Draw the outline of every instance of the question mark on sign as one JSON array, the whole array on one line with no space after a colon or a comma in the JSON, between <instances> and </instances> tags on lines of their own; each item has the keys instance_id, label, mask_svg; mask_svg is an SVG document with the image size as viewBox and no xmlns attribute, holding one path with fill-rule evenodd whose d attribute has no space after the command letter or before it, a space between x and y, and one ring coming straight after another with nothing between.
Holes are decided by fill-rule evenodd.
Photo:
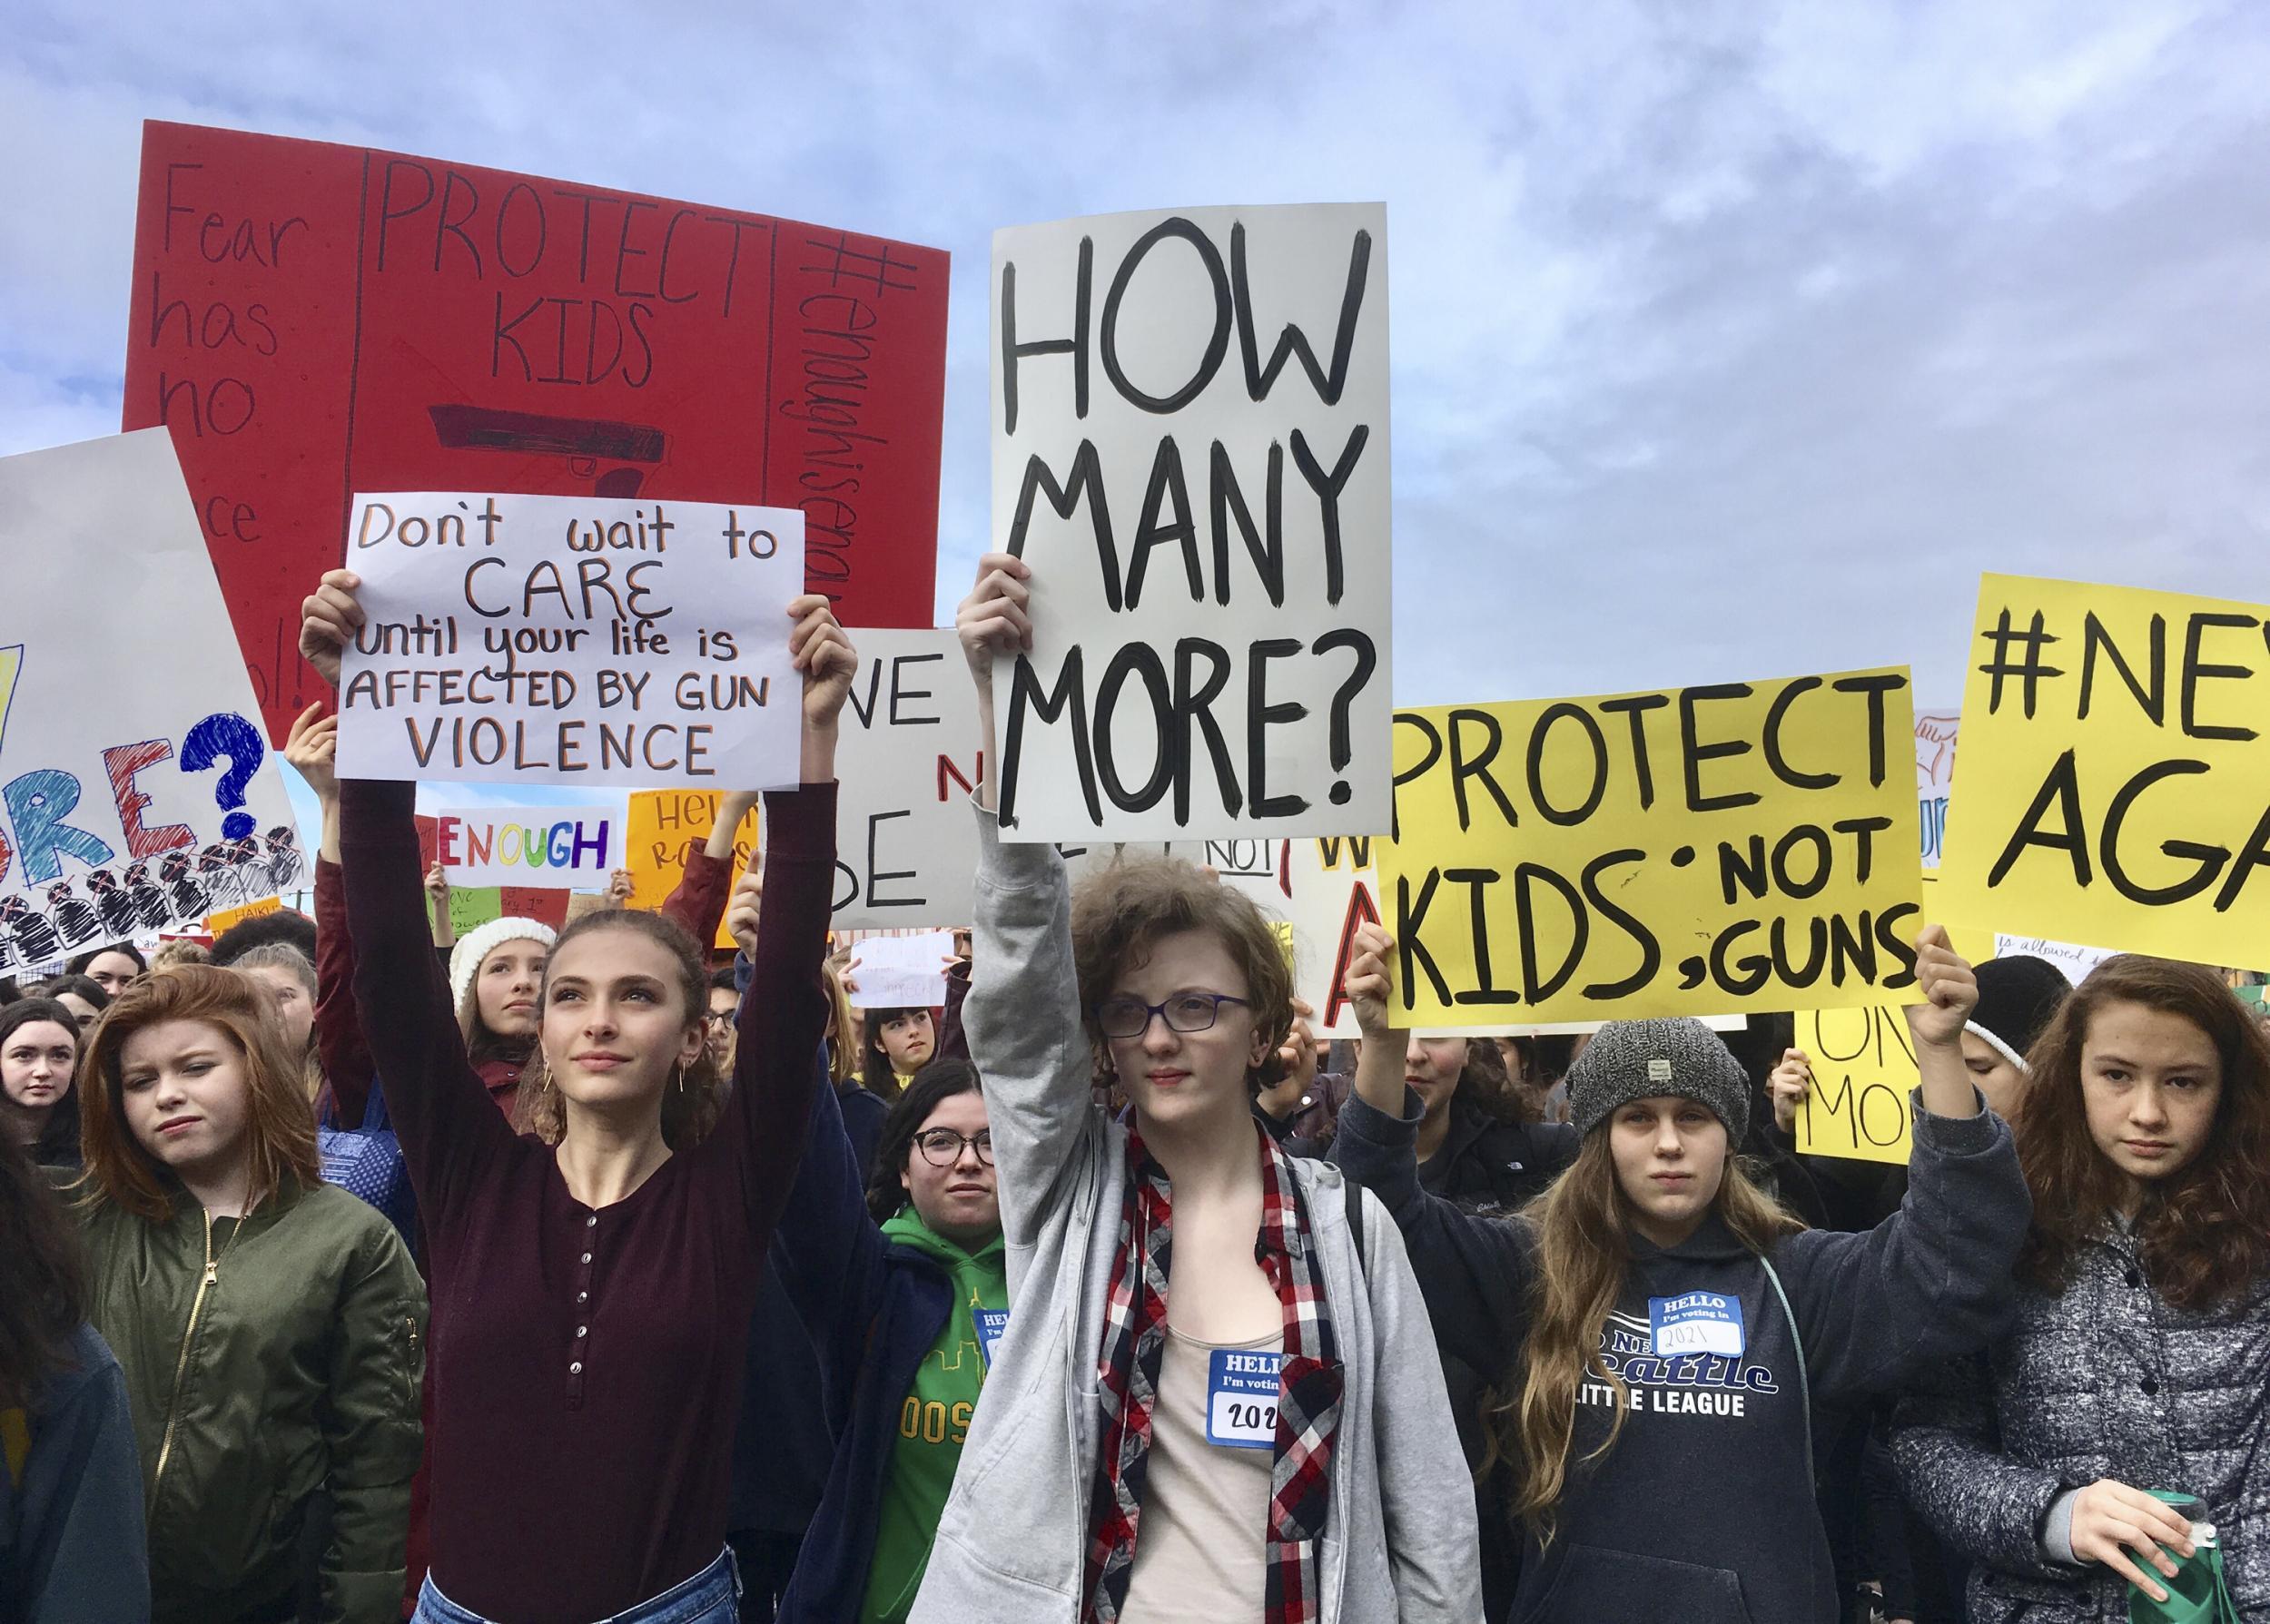
<instances>
[{"instance_id":1,"label":"question mark on sign","mask_svg":"<svg viewBox=\"0 0 2270 1624\"><path fill-rule=\"evenodd\" d=\"M234 841L252 834L258 826L252 815L235 810L247 804L246 789L267 753L259 731L237 713L222 713L209 716L192 726L183 739L179 759L183 771L201 772L208 769L225 757L232 764L215 787L215 803L229 814L221 827L223 839Z\"/></svg>"},{"instance_id":2,"label":"question mark on sign","mask_svg":"<svg viewBox=\"0 0 2270 1624\"><path fill-rule=\"evenodd\" d=\"M1349 710L1356 696L1362 692L1377 667L1376 645L1367 635L1353 627L1336 628L1316 640L1313 649L1319 654L1337 648L1348 648L1356 654L1356 665L1334 695L1330 712L1330 758L1335 773L1345 772L1351 758ZM1352 788L1344 779L1334 782L1327 795L1334 805L1346 805L1352 796Z\"/></svg>"}]
</instances>

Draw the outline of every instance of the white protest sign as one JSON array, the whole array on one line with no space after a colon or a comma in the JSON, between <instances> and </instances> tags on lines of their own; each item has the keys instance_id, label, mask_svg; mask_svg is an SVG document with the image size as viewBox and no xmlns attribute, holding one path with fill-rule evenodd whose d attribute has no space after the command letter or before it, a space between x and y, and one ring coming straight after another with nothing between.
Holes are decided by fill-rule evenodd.
<instances>
[{"instance_id":1,"label":"white protest sign","mask_svg":"<svg viewBox=\"0 0 2270 1624\"><path fill-rule=\"evenodd\" d=\"M856 1009L927 1008L942 1005L945 995L944 963L953 956L953 939L951 931L934 931L904 936L876 936L859 939L845 971L848 1001Z\"/></svg>"},{"instance_id":2,"label":"white protest sign","mask_svg":"<svg viewBox=\"0 0 2270 1624\"><path fill-rule=\"evenodd\" d=\"M619 803L457 809L436 812L437 855L453 887L537 886L578 890L604 889L613 871L625 866L626 807Z\"/></svg>"},{"instance_id":3,"label":"white protest sign","mask_svg":"<svg viewBox=\"0 0 2270 1624\"><path fill-rule=\"evenodd\" d=\"M90 944L132 939L304 885L311 868L257 720L259 710L168 430L157 428L0 459L0 556L7 559L10 609L0 620L0 973L43 962Z\"/></svg>"},{"instance_id":4,"label":"white protest sign","mask_svg":"<svg viewBox=\"0 0 2270 1624\"><path fill-rule=\"evenodd\" d=\"M2107 959L2116 956L2117 950L2097 949L2039 938L2025 938L1999 934L1996 938L1996 958L2028 956L2042 959L2056 967L2070 984L2078 988L2096 968Z\"/></svg>"},{"instance_id":5,"label":"white protest sign","mask_svg":"<svg viewBox=\"0 0 2270 1624\"><path fill-rule=\"evenodd\" d=\"M360 576L367 622L343 659L338 755L342 776L622 787L784 788L799 781L802 681L788 661L786 605L804 592L803 517L797 509L594 497L434 493L359 495L350 523L346 565Z\"/></svg>"},{"instance_id":6,"label":"white protest sign","mask_svg":"<svg viewBox=\"0 0 2270 1624\"><path fill-rule=\"evenodd\" d=\"M1944 839L1960 719L1956 712L1918 712L1913 718L1917 766L1921 861L1926 870L1936 871Z\"/></svg>"},{"instance_id":7,"label":"white protest sign","mask_svg":"<svg viewBox=\"0 0 2270 1624\"><path fill-rule=\"evenodd\" d=\"M1003 835L1014 840L1156 839L1385 832L1390 820L1388 354L1385 207L1351 204L1136 212L999 231L993 239L992 545L1031 564L1034 649L995 666Z\"/></svg>"},{"instance_id":8,"label":"white protest sign","mask_svg":"<svg viewBox=\"0 0 2270 1624\"><path fill-rule=\"evenodd\" d=\"M837 750L839 796L836 877L832 923L840 929L965 925L974 918L973 877L978 859L976 826L969 798L979 776L979 734L967 668L954 631L860 629L848 634L861 655L861 667L840 720Z\"/></svg>"}]
</instances>

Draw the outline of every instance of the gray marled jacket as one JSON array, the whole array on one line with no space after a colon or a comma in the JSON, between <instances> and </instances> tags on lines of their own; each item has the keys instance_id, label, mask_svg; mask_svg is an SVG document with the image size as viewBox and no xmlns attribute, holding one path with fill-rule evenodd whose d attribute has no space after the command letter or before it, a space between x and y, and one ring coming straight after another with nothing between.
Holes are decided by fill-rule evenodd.
<instances>
[{"instance_id":1,"label":"gray marled jacket","mask_svg":"<svg viewBox=\"0 0 2270 1624\"><path fill-rule=\"evenodd\" d=\"M1909 1498L1950 1543L1978 1559L1969 1590L1972 1624L2045 1624L2127 1619L2127 1583L2107 1569L2050 1564L2038 1542L2043 1518L2059 1494L2107 1477L2137 1488L2184 1491L2202 1498L2219 1535L2227 1580L2243 1618L2270 1620L2270 1278L2239 1299L2201 1314L2173 1308L2147 1284L2131 1235L2113 1230L2081 1250L2069 1288L2055 1297L2021 1286L2016 1328L1986 1355L1945 1367L1899 1408L1893 1446Z\"/></svg>"}]
</instances>

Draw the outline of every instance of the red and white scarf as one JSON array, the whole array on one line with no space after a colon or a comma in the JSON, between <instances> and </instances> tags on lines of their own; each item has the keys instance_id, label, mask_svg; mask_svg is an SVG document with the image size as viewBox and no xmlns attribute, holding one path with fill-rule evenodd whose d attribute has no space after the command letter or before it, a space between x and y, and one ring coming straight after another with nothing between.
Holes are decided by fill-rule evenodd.
<instances>
[{"instance_id":1,"label":"red and white scarf","mask_svg":"<svg viewBox=\"0 0 2270 1624\"><path fill-rule=\"evenodd\" d=\"M1257 1124L1254 1129L1261 1160L1264 1210L1255 1245L1256 1261L1276 1288L1282 1310L1283 1357L1267 1529L1264 1624L1314 1624L1321 1613L1319 1550L1328 1507L1330 1460L1345 1387L1319 1262L1288 1158ZM1128 1173L1099 1369L1104 1426L1091 1499L1083 1619L1090 1624L1117 1624L1127 1593L1140 1523L1147 1461L1167 1330L1172 1203L1168 1177L1130 1128L1127 1148Z\"/></svg>"}]
</instances>

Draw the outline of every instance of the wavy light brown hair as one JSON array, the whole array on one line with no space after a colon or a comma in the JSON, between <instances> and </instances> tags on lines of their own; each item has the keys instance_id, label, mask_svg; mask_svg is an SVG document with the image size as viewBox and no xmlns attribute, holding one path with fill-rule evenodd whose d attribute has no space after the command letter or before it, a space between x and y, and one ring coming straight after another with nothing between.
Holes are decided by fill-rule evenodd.
<instances>
[{"instance_id":1,"label":"wavy light brown hair","mask_svg":"<svg viewBox=\"0 0 2270 1624\"><path fill-rule=\"evenodd\" d=\"M271 999L252 978L212 965L174 964L153 970L122 991L93 1029L83 1050L77 1084L83 1112L83 1144L89 1196L109 1200L146 1221L169 1220L181 1190L177 1179L132 1133L123 1105L123 1052L129 1037L149 1027L174 1020L193 1020L217 1028L241 1056L249 1087L245 1149L248 1166L248 1213L290 1189L311 1187L321 1181L313 1117L302 1088L300 1058L292 1054Z\"/></svg>"},{"instance_id":2,"label":"wavy light brown hair","mask_svg":"<svg viewBox=\"0 0 2270 1624\"><path fill-rule=\"evenodd\" d=\"M1627 1385L1602 1359L1603 1334L1631 1268L1630 1204L1619 1186L1605 1127L1586 1135L1575 1162L1513 1220L1530 1225L1535 1249L1529 1329L1521 1356L1526 1371L1518 1393L1494 1412L1490 1460L1511 1460L1519 1487L1510 1511L1535 1525L1545 1543L1553 1539L1555 1509L1566 1485L1579 1387L1589 1377L1614 1389L1615 1408L1607 1436L1584 1460L1604 1456L1616 1442L1631 1403ZM1731 1148L1712 1209L1746 1249L1762 1256L1777 1240L1803 1227L1748 1177Z\"/></svg>"},{"instance_id":3,"label":"wavy light brown hair","mask_svg":"<svg viewBox=\"0 0 2270 1624\"><path fill-rule=\"evenodd\" d=\"M1070 910L1074 958L1083 1021L1100 1070L1108 1056L1108 1046L1096 1025L1094 1012L1126 970L1141 966L1160 939L1192 930L1214 935L1244 975L1256 1029L1268 1036L1264 1060L1248 1072L1248 1089L1264 1089L1280 1079L1282 1066L1278 1052L1292 1027L1293 976L1274 927L1253 900L1180 858L1125 856L1084 879L1074 889Z\"/></svg>"},{"instance_id":4,"label":"wavy light brown hair","mask_svg":"<svg viewBox=\"0 0 2270 1624\"><path fill-rule=\"evenodd\" d=\"M660 945L672 955L685 1030L701 1029L707 1005L708 973L701 949L686 929L662 914L639 910L607 909L585 914L562 930L549 950L538 1009L548 1009L549 981L562 950L574 940L603 931L628 931ZM677 1085L666 1085L661 1098L661 1129L666 1143L676 1153L701 1143L721 1116L727 1085L718 1073L705 1041L693 1062L684 1066ZM542 1050L540 1035L520 1073L513 1114L514 1127L556 1147L565 1135L565 1107Z\"/></svg>"},{"instance_id":5,"label":"wavy light brown hair","mask_svg":"<svg viewBox=\"0 0 2270 1624\"><path fill-rule=\"evenodd\" d=\"M2063 1005L2028 1054L2023 1104L2012 1128L2035 1213L2018 1264L2020 1278L2046 1292L2062 1292L2079 1248L2102 1229L2121 1204L2127 1179L2098 1150L2088 1130L2082 1085L2082 1055L2089 1023L2097 1012L2113 1004L2132 1003L2186 1019L2207 1037L2221 1060L2221 1092L2206 1147L2191 1164L2166 1178L2147 1182L2136 1220L2142 1258L2153 1286L2167 1302L2187 1310L2202 1310L2242 1293L2270 1270L2270 1043L2260 1022L2214 972L2200 966L2124 954L2102 962Z\"/></svg>"},{"instance_id":6,"label":"wavy light brown hair","mask_svg":"<svg viewBox=\"0 0 2270 1624\"><path fill-rule=\"evenodd\" d=\"M860 1080L863 1063L860 1023L852 1009L841 977L832 958L822 960L823 986L830 1004L830 1016L825 1036L828 1044L831 1081L839 1088Z\"/></svg>"}]
</instances>

